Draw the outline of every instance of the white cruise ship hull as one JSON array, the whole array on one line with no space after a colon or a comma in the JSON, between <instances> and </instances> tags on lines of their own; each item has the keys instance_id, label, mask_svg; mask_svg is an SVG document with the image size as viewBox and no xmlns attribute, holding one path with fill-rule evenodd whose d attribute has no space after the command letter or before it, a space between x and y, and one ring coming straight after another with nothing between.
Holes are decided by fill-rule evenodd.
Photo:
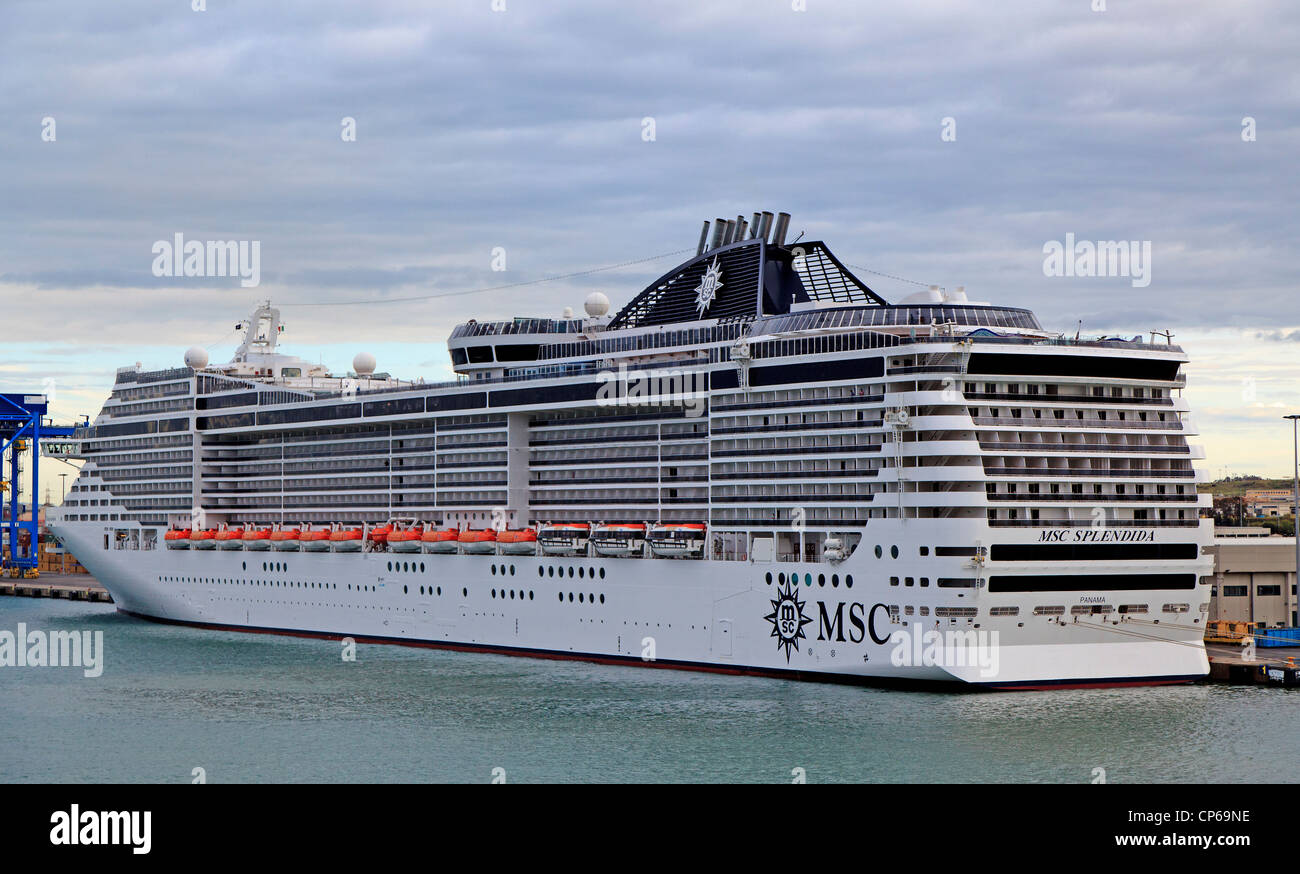
<instances>
[{"instance_id":1,"label":"white cruise ship hull","mask_svg":"<svg viewBox=\"0 0 1300 874\"><path fill-rule=\"evenodd\" d=\"M1172 683L1196 680L1208 672L1200 604L1208 600L1208 585L1185 591L1127 591L1103 598L1062 593L994 594L985 591L905 590L888 585L889 576L934 573L934 567L874 557L865 549L839 564L692 561L673 563L671 574L654 560L456 555L428 555L413 564L383 553L268 556L262 554L97 548L104 529L77 523L54 523L51 529L110 591L120 611L150 619L232 630L278 633L665 667L842 681L944 683L992 689L1026 689ZM893 632L913 630L919 620L924 631L996 632L996 657L983 665L927 664L913 646L901 659ZM786 645L772 618L783 589L798 591L794 614L803 634ZM1089 607L1146 602L1153 612L1143 616L1070 615L1081 602ZM934 521L926 525L926 538L957 542L963 524ZM883 523L867 537L906 544L913 527ZM937 608L958 605L978 608L978 620L934 617ZM782 586L776 579L783 574L826 576L826 585ZM1034 609L1049 604L1066 608L1063 617L1034 616ZM890 606L927 608L928 617L890 613ZM991 616L992 607L1019 607L1017 616ZM1188 604L1186 612L1161 613L1166 602Z\"/></svg>"}]
</instances>

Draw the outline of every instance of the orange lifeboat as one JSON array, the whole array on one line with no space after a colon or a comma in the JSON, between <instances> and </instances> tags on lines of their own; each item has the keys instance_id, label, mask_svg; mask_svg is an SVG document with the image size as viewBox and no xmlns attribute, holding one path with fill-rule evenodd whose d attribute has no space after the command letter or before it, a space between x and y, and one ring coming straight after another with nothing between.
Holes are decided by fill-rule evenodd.
<instances>
[{"instance_id":1,"label":"orange lifeboat","mask_svg":"<svg viewBox=\"0 0 1300 874\"><path fill-rule=\"evenodd\" d=\"M239 528L218 531L215 538L218 548L224 550L241 550L243 547L242 537L243 539L244 529Z\"/></svg>"},{"instance_id":2,"label":"orange lifeboat","mask_svg":"<svg viewBox=\"0 0 1300 874\"><path fill-rule=\"evenodd\" d=\"M271 540L272 530L268 528L257 529L256 528L245 529L241 539L245 549L253 551L262 551L269 550L272 545Z\"/></svg>"},{"instance_id":3,"label":"orange lifeboat","mask_svg":"<svg viewBox=\"0 0 1300 874\"><path fill-rule=\"evenodd\" d=\"M387 535L387 541L390 551L397 553L416 553L421 551L423 528L419 525L411 527L393 531Z\"/></svg>"},{"instance_id":4,"label":"orange lifeboat","mask_svg":"<svg viewBox=\"0 0 1300 874\"><path fill-rule=\"evenodd\" d=\"M646 534L646 526L641 523L614 523L596 526L591 535L591 542L597 554L613 557L636 557L642 555Z\"/></svg>"},{"instance_id":5,"label":"orange lifeboat","mask_svg":"<svg viewBox=\"0 0 1300 874\"><path fill-rule=\"evenodd\" d=\"M331 547L331 531L327 529L315 530L310 529L299 534L299 542L303 551L314 552L328 552Z\"/></svg>"},{"instance_id":6,"label":"orange lifeboat","mask_svg":"<svg viewBox=\"0 0 1300 874\"><path fill-rule=\"evenodd\" d=\"M192 533L190 529L173 529L165 532L164 538L166 549L188 549L190 546L190 539Z\"/></svg>"},{"instance_id":7,"label":"orange lifeboat","mask_svg":"<svg viewBox=\"0 0 1300 874\"><path fill-rule=\"evenodd\" d=\"M501 554L522 555L535 555L537 545L537 533L535 529L529 528L511 530L507 529L498 533L497 541L500 545Z\"/></svg>"},{"instance_id":8,"label":"orange lifeboat","mask_svg":"<svg viewBox=\"0 0 1300 874\"><path fill-rule=\"evenodd\" d=\"M586 555L591 529L589 523L574 522L570 523L556 523L543 526L537 534L537 539L544 554L551 555Z\"/></svg>"},{"instance_id":9,"label":"orange lifeboat","mask_svg":"<svg viewBox=\"0 0 1300 874\"><path fill-rule=\"evenodd\" d=\"M387 542L387 538L394 530L394 526L390 524L374 527L369 531L368 538L371 543L379 544Z\"/></svg>"},{"instance_id":10,"label":"orange lifeboat","mask_svg":"<svg viewBox=\"0 0 1300 874\"><path fill-rule=\"evenodd\" d=\"M361 552L363 547L363 533L361 528L341 528L329 533L330 546L334 552Z\"/></svg>"},{"instance_id":11,"label":"orange lifeboat","mask_svg":"<svg viewBox=\"0 0 1300 874\"><path fill-rule=\"evenodd\" d=\"M455 529L430 529L424 531L420 538L423 550L428 553L454 553L458 551L459 543L459 532Z\"/></svg>"},{"instance_id":12,"label":"orange lifeboat","mask_svg":"<svg viewBox=\"0 0 1300 874\"><path fill-rule=\"evenodd\" d=\"M287 530L277 530L272 532L269 539L273 548L278 551L299 551L301 547L301 530L296 528Z\"/></svg>"},{"instance_id":13,"label":"orange lifeboat","mask_svg":"<svg viewBox=\"0 0 1300 874\"><path fill-rule=\"evenodd\" d=\"M459 534L458 541L463 552L471 554L494 554L496 550L497 538L497 532L493 529L467 529Z\"/></svg>"},{"instance_id":14,"label":"orange lifeboat","mask_svg":"<svg viewBox=\"0 0 1300 874\"><path fill-rule=\"evenodd\" d=\"M698 558L703 556L707 527L704 523L663 523L654 526L647 537L653 554L658 557L675 558Z\"/></svg>"},{"instance_id":15,"label":"orange lifeboat","mask_svg":"<svg viewBox=\"0 0 1300 874\"><path fill-rule=\"evenodd\" d=\"M191 548L198 550L212 550L216 548L216 537L217 531L213 529L191 530L190 540Z\"/></svg>"}]
</instances>

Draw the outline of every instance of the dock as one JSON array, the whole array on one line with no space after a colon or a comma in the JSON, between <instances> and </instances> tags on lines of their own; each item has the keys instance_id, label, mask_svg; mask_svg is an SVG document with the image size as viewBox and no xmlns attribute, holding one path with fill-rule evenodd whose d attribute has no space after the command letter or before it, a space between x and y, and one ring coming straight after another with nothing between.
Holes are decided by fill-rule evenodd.
<instances>
[{"instance_id":1,"label":"dock","mask_svg":"<svg viewBox=\"0 0 1300 874\"><path fill-rule=\"evenodd\" d=\"M95 579L84 574L44 574L36 579L22 579L0 578L0 596L40 597L112 603L112 596Z\"/></svg>"},{"instance_id":2,"label":"dock","mask_svg":"<svg viewBox=\"0 0 1300 874\"><path fill-rule=\"evenodd\" d=\"M1249 660L1243 658L1243 648L1239 645L1229 645L1218 643L1206 643L1206 650L1210 663L1210 671L1206 682L1244 685L1259 684L1300 687L1300 647L1270 647L1266 649L1256 649L1254 658Z\"/></svg>"}]
</instances>

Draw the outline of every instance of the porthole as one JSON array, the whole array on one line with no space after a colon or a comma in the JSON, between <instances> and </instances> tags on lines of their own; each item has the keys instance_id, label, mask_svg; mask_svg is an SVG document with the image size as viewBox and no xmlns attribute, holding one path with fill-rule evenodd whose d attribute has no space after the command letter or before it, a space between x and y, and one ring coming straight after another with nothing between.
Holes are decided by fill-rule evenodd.
<instances>
[{"instance_id":1,"label":"porthole","mask_svg":"<svg viewBox=\"0 0 1300 874\"><path fill-rule=\"evenodd\" d=\"M463 588L462 591L463 597L467 597L467 588Z\"/></svg>"},{"instance_id":2,"label":"porthole","mask_svg":"<svg viewBox=\"0 0 1300 874\"><path fill-rule=\"evenodd\" d=\"M569 602L571 602L574 600L574 596L572 592L570 592L569 595Z\"/></svg>"},{"instance_id":3,"label":"porthole","mask_svg":"<svg viewBox=\"0 0 1300 874\"><path fill-rule=\"evenodd\" d=\"M890 547L891 558L896 559L899 557L899 550L896 544Z\"/></svg>"},{"instance_id":4,"label":"porthole","mask_svg":"<svg viewBox=\"0 0 1300 874\"><path fill-rule=\"evenodd\" d=\"M534 599L534 594L532 590L530 590L529 593L529 599L530 601Z\"/></svg>"},{"instance_id":5,"label":"porthole","mask_svg":"<svg viewBox=\"0 0 1300 874\"><path fill-rule=\"evenodd\" d=\"M767 572L765 575L766 584L771 585L773 581L773 576L771 572Z\"/></svg>"},{"instance_id":6,"label":"porthole","mask_svg":"<svg viewBox=\"0 0 1300 874\"><path fill-rule=\"evenodd\" d=\"M818 584L820 587L824 587L826 583L826 579L824 574L818 574Z\"/></svg>"},{"instance_id":7,"label":"porthole","mask_svg":"<svg viewBox=\"0 0 1300 874\"><path fill-rule=\"evenodd\" d=\"M578 569L578 576L580 579L584 577L585 570L581 565Z\"/></svg>"},{"instance_id":8,"label":"porthole","mask_svg":"<svg viewBox=\"0 0 1300 874\"><path fill-rule=\"evenodd\" d=\"M266 562L263 562L263 570L265 573L268 569L268 566Z\"/></svg>"},{"instance_id":9,"label":"porthole","mask_svg":"<svg viewBox=\"0 0 1300 874\"><path fill-rule=\"evenodd\" d=\"M568 574L569 578L573 578L575 574L575 570L571 565L568 569Z\"/></svg>"},{"instance_id":10,"label":"porthole","mask_svg":"<svg viewBox=\"0 0 1300 874\"><path fill-rule=\"evenodd\" d=\"M441 594L441 586L437 587L436 594L440 596Z\"/></svg>"},{"instance_id":11,"label":"porthole","mask_svg":"<svg viewBox=\"0 0 1300 874\"><path fill-rule=\"evenodd\" d=\"M851 588L853 585L853 579L852 575L846 575L845 580L845 584L846 588Z\"/></svg>"},{"instance_id":12,"label":"porthole","mask_svg":"<svg viewBox=\"0 0 1300 874\"><path fill-rule=\"evenodd\" d=\"M813 583L813 579L811 573L805 573L805 586L811 587Z\"/></svg>"},{"instance_id":13,"label":"porthole","mask_svg":"<svg viewBox=\"0 0 1300 874\"><path fill-rule=\"evenodd\" d=\"M600 579L605 579L606 573L605 574L605 569L603 567L599 569L599 575Z\"/></svg>"},{"instance_id":14,"label":"porthole","mask_svg":"<svg viewBox=\"0 0 1300 874\"><path fill-rule=\"evenodd\" d=\"M832 587L838 587L839 583L839 579L837 574L832 574L831 579Z\"/></svg>"},{"instance_id":15,"label":"porthole","mask_svg":"<svg viewBox=\"0 0 1300 874\"><path fill-rule=\"evenodd\" d=\"M879 559L883 557L883 550L880 545L876 545L874 549L875 556Z\"/></svg>"},{"instance_id":16,"label":"porthole","mask_svg":"<svg viewBox=\"0 0 1300 874\"><path fill-rule=\"evenodd\" d=\"M554 566L550 566L548 569L548 575L554 578L555 572Z\"/></svg>"},{"instance_id":17,"label":"porthole","mask_svg":"<svg viewBox=\"0 0 1300 874\"><path fill-rule=\"evenodd\" d=\"M538 571L539 577L543 577L545 576L545 572L543 567L539 566Z\"/></svg>"},{"instance_id":18,"label":"porthole","mask_svg":"<svg viewBox=\"0 0 1300 874\"><path fill-rule=\"evenodd\" d=\"M423 596L425 594L424 587L420 585L419 590L419 594Z\"/></svg>"},{"instance_id":19,"label":"porthole","mask_svg":"<svg viewBox=\"0 0 1300 874\"><path fill-rule=\"evenodd\" d=\"M558 598L560 602L563 602L564 598L564 597L563 593L558 593Z\"/></svg>"},{"instance_id":20,"label":"porthole","mask_svg":"<svg viewBox=\"0 0 1300 874\"><path fill-rule=\"evenodd\" d=\"M420 562L419 568L421 573L425 572L425 564L424 562Z\"/></svg>"},{"instance_id":21,"label":"porthole","mask_svg":"<svg viewBox=\"0 0 1300 874\"><path fill-rule=\"evenodd\" d=\"M605 596L602 592L599 597L601 605L605 603Z\"/></svg>"},{"instance_id":22,"label":"porthole","mask_svg":"<svg viewBox=\"0 0 1300 874\"><path fill-rule=\"evenodd\" d=\"M511 576L515 575L515 566L511 564L510 569L510 574Z\"/></svg>"},{"instance_id":23,"label":"porthole","mask_svg":"<svg viewBox=\"0 0 1300 874\"><path fill-rule=\"evenodd\" d=\"M405 572L409 572L410 568L408 562L403 562L403 571Z\"/></svg>"},{"instance_id":24,"label":"porthole","mask_svg":"<svg viewBox=\"0 0 1300 874\"><path fill-rule=\"evenodd\" d=\"M584 603L584 597L583 593L578 593L578 599L579 603Z\"/></svg>"},{"instance_id":25,"label":"porthole","mask_svg":"<svg viewBox=\"0 0 1300 874\"><path fill-rule=\"evenodd\" d=\"M492 564L491 569L491 573L492 575L496 575L497 571L497 566Z\"/></svg>"},{"instance_id":26,"label":"porthole","mask_svg":"<svg viewBox=\"0 0 1300 874\"><path fill-rule=\"evenodd\" d=\"M387 564L387 570L391 572L393 569L393 564L390 560Z\"/></svg>"},{"instance_id":27,"label":"porthole","mask_svg":"<svg viewBox=\"0 0 1300 874\"><path fill-rule=\"evenodd\" d=\"M779 584L784 585L785 583L785 574L782 572L778 574L778 580Z\"/></svg>"},{"instance_id":28,"label":"porthole","mask_svg":"<svg viewBox=\"0 0 1300 874\"><path fill-rule=\"evenodd\" d=\"M515 592L514 590L510 590L510 597L513 601L515 598Z\"/></svg>"},{"instance_id":29,"label":"porthole","mask_svg":"<svg viewBox=\"0 0 1300 874\"><path fill-rule=\"evenodd\" d=\"M408 593L407 586L405 585L404 584L403 589L404 594L406 594ZM314 588L314 583L313 586Z\"/></svg>"}]
</instances>

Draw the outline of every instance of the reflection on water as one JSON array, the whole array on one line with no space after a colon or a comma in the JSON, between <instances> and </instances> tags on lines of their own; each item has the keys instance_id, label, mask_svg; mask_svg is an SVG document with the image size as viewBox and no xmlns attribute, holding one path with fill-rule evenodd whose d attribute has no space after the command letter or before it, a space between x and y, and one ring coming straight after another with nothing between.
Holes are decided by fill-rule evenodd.
<instances>
[{"instance_id":1,"label":"reflection on water","mask_svg":"<svg viewBox=\"0 0 1300 874\"><path fill-rule=\"evenodd\" d=\"M1050 781L1088 783L1099 766L1109 782L1296 780L1300 770L1294 714L1300 693L1264 688L1212 686L962 695L898 691L379 646L359 646L356 663L343 662L338 642L206 631L152 624L116 614L110 606L32 599L0 598L0 628L73 628L105 631L105 671L97 680L71 669L0 668L0 780L188 782L193 767L204 767L209 781L489 781L493 767L505 767L508 781L790 781L793 768L805 768L809 782L870 781L945 782Z\"/></svg>"}]
</instances>

